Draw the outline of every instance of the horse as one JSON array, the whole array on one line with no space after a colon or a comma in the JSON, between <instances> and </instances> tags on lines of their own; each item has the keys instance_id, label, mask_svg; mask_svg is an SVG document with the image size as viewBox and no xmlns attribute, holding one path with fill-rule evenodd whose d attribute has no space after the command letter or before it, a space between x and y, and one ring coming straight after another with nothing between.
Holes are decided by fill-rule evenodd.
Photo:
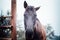
<instances>
[{"instance_id":1,"label":"horse","mask_svg":"<svg viewBox=\"0 0 60 40\"><path fill-rule=\"evenodd\" d=\"M25 30L25 34L26 40L46 40L46 34L45 29L39 20L38 20L36 12L40 7L36 7L36 8L33 6L29 6L25 0L24 2L24 6L25 10L24 15L24 22Z\"/></svg>"}]
</instances>

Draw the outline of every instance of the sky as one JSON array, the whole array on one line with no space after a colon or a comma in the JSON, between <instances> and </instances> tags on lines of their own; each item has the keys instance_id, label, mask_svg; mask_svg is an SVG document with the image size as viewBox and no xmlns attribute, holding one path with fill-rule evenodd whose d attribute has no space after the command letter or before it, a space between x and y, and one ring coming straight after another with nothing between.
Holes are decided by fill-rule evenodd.
<instances>
[{"instance_id":1,"label":"sky","mask_svg":"<svg viewBox=\"0 0 60 40\"><path fill-rule=\"evenodd\" d=\"M11 11L11 0L0 0L0 15L1 15L1 9L3 13L2 14L3 15L8 15L6 13L7 11Z\"/></svg>"},{"instance_id":2,"label":"sky","mask_svg":"<svg viewBox=\"0 0 60 40\"><path fill-rule=\"evenodd\" d=\"M50 24L53 28L55 30L55 34L58 35L60 35L60 0L27 0L25 1L29 4L27 5L31 5L35 7L41 6L40 7L40 9L35 13L37 13L37 17L43 25L45 25ZM22 20L22 23L20 24L23 24L22 26L24 27L24 23L23 23L24 21L23 22L24 18L23 15L25 10L23 5L24 1L25 0L19 0L15 1L17 2L17 7L16 18L17 16L16 20ZM7 10L11 11L11 0L0 0L0 10L4 10L3 11L4 15L6 15ZM1 11L0 12L1 15Z\"/></svg>"}]
</instances>

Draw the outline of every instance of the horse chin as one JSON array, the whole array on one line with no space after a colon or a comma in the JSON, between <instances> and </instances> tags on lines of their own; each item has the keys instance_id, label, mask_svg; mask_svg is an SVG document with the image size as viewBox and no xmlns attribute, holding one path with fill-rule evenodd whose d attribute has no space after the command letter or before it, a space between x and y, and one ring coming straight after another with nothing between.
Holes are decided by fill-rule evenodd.
<instances>
[{"instance_id":1,"label":"horse chin","mask_svg":"<svg viewBox=\"0 0 60 40\"><path fill-rule=\"evenodd\" d=\"M33 32L26 32L26 37L30 39L31 38L33 38Z\"/></svg>"},{"instance_id":2,"label":"horse chin","mask_svg":"<svg viewBox=\"0 0 60 40\"><path fill-rule=\"evenodd\" d=\"M33 37L33 35L28 35L26 36L28 39L32 39Z\"/></svg>"}]
</instances>

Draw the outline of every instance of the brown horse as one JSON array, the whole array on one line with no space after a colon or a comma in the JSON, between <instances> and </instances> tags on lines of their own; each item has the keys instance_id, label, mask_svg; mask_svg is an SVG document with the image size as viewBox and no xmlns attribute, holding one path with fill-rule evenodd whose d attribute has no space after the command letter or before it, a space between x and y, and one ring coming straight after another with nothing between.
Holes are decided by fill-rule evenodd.
<instances>
[{"instance_id":1,"label":"brown horse","mask_svg":"<svg viewBox=\"0 0 60 40\"><path fill-rule=\"evenodd\" d=\"M34 8L34 6L27 6L29 5L25 2L27 1L24 1L24 6L25 10L24 17L24 22L26 33L25 32L26 40L46 40L46 33L44 28L40 22L37 17L36 12L40 7Z\"/></svg>"}]
</instances>

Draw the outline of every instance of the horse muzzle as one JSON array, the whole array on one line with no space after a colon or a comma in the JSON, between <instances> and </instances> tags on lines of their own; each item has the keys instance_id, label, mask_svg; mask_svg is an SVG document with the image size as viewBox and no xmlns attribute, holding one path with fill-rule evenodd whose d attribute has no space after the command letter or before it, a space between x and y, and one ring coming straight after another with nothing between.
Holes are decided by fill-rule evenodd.
<instances>
[{"instance_id":1,"label":"horse muzzle","mask_svg":"<svg viewBox=\"0 0 60 40\"><path fill-rule=\"evenodd\" d=\"M27 39L28 38L32 38L33 36L33 31L28 31L27 29L26 34Z\"/></svg>"}]
</instances>

